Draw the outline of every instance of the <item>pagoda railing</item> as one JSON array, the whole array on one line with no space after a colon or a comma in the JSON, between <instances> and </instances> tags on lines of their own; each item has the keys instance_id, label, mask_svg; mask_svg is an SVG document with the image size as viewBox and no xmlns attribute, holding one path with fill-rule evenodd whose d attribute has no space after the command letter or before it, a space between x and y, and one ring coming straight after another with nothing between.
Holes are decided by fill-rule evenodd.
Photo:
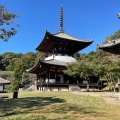
<instances>
[{"instance_id":1,"label":"pagoda railing","mask_svg":"<svg viewBox=\"0 0 120 120\"><path fill-rule=\"evenodd\" d=\"M93 83L85 84L82 82L74 83L70 83L66 81L63 82L57 81L53 83L48 82L50 83L46 82L40 82L42 83L38 82L37 81L37 85L43 86L46 85L72 85L85 86L89 85L90 86L99 86L99 84L97 83Z\"/></svg>"},{"instance_id":2,"label":"pagoda railing","mask_svg":"<svg viewBox=\"0 0 120 120\"><path fill-rule=\"evenodd\" d=\"M50 83L46 82L48 83L44 82L40 83L41 82L37 82L37 85L65 85L63 84L69 85L69 83L65 81L63 82L56 82L58 81L52 83L48 82Z\"/></svg>"}]
</instances>

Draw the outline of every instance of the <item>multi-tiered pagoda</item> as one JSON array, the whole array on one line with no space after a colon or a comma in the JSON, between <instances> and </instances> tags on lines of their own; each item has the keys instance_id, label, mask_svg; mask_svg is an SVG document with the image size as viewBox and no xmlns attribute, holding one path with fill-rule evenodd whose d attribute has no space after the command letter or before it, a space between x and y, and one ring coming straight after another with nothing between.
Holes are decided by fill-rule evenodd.
<instances>
[{"instance_id":1,"label":"multi-tiered pagoda","mask_svg":"<svg viewBox=\"0 0 120 120\"><path fill-rule=\"evenodd\" d=\"M36 49L36 50L50 54L48 57L43 60L39 60L37 64L31 69L28 71L31 73L33 73L37 75L37 81L36 86L37 84L37 89L42 91L43 90L69 90L70 85L76 85L80 86L81 85L87 87L87 85L88 81L81 80L80 78L73 78L63 73L65 72L62 72L66 69L67 63L77 62L77 61L73 56L73 54L85 48L90 45L93 41L94 40L88 41L90 40L81 40L71 36L66 33L65 32L63 29L63 10L61 5L60 14L60 30L59 32L55 34L51 34L50 32L46 31L45 35L42 41L38 46ZM95 85L96 88L98 85ZM93 85L91 85L91 86L95 86Z\"/></svg>"}]
</instances>

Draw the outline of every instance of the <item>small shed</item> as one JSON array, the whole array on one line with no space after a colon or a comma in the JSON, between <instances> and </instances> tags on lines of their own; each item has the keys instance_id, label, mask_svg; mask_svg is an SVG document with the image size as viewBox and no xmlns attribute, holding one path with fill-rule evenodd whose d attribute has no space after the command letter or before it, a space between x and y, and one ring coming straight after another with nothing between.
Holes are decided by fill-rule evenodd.
<instances>
[{"instance_id":1,"label":"small shed","mask_svg":"<svg viewBox=\"0 0 120 120\"><path fill-rule=\"evenodd\" d=\"M11 83L11 82L7 80L0 77L0 92L4 92L5 85L7 85Z\"/></svg>"}]
</instances>

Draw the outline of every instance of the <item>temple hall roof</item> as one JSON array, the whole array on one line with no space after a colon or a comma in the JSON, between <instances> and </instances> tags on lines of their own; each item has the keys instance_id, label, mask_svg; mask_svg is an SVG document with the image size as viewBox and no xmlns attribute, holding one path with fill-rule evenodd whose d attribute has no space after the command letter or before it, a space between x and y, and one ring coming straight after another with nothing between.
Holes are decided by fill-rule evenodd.
<instances>
[{"instance_id":1,"label":"temple hall roof","mask_svg":"<svg viewBox=\"0 0 120 120\"><path fill-rule=\"evenodd\" d=\"M54 59L52 60L44 60L40 62L51 65L64 66L68 65L67 64L66 62L60 61Z\"/></svg>"},{"instance_id":2,"label":"temple hall roof","mask_svg":"<svg viewBox=\"0 0 120 120\"><path fill-rule=\"evenodd\" d=\"M107 41L109 42L104 44L100 44L96 47L98 47L98 49L102 49L104 51L109 52L115 54L119 54L120 56L120 39L115 40Z\"/></svg>"},{"instance_id":3,"label":"temple hall roof","mask_svg":"<svg viewBox=\"0 0 120 120\"><path fill-rule=\"evenodd\" d=\"M63 47L67 48L68 50L69 48L69 53L72 54L73 54L85 48L90 45L93 41L94 40L81 40L76 38L69 35L64 32L60 32L56 34L51 34L51 33L46 31L45 35L41 43L40 43L36 49L36 50L48 53L53 53L53 48L57 48L57 49L62 46Z\"/></svg>"},{"instance_id":4,"label":"temple hall roof","mask_svg":"<svg viewBox=\"0 0 120 120\"><path fill-rule=\"evenodd\" d=\"M77 62L77 61L74 57L66 55L56 54L58 55L53 54L55 55L50 55L43 60L49 60L53 59L59 61L68 63L66 62L70 63L73 62Z\"/></svg>"},{"instance_id":5,"label":"temple hall roof","mask_svg":"<svg viewBox=\"0 0 120 120\"><path fill-rule=\"evenodd\" d=\"M49 68L52 67L56 67L54 66L58 67L65 68L67 64L68 63L64 62L52 59L53 60L42 60L38 61L38 63L32 68L26 71L30 73L35 73L35 74L45 71Z\"/></svg>"}]
</instances>

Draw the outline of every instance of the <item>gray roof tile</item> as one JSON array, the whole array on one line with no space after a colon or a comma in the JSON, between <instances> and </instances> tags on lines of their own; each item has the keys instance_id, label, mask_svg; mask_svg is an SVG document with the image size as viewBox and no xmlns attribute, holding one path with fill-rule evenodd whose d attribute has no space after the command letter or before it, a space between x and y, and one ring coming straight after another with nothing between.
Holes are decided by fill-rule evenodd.
<instances>
[{"instance_id":1,"label":"gray roof tile","mask_svg":"<svg viewBox=\"0 0 120 120\"><path fill-rule=\"evenodd\" d=\"M0 77L0 84L7 84L11 82Z\"/></svg>"}]
</instances>

